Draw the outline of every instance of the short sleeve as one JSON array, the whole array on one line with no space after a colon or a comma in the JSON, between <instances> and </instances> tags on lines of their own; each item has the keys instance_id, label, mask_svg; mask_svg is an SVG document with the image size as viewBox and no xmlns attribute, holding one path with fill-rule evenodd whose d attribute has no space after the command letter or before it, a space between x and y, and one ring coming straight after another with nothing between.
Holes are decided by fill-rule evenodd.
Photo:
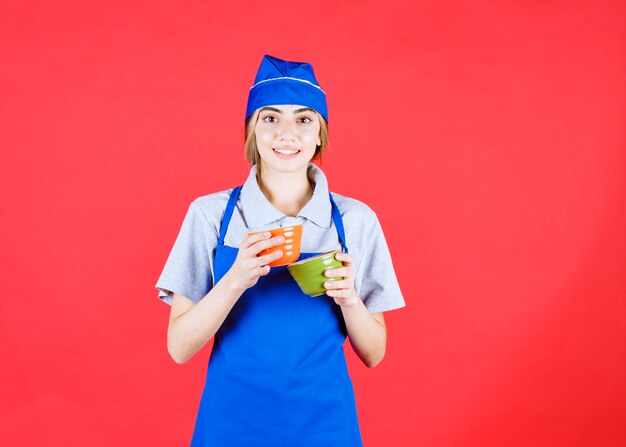
<instances>
[{"instance_id":1,"label":"short sleeve","mask_svg":"<svg viewBox=\"0 0 626 447\"><path fill-rule=\"evenodd\" d=\"M386 240L381 226L376 214L372 212L372 218L367 225L370 227L366 230L367 240L360 264L355 275L356 290L369 312L382 312L400 308L406 305L399 286Z\"/></svg>"},{"instance_id":2,"label":"short sleeve","mask_svg":"<svg viewBox=\"0 0 626 447\"><path fill-rule=\"evenodd\" d=\"M212 286L212 274L211 261L215 247L217 243L215 232L209 228L208 222L199 205L194 201L190 205L172 249L169 255L163 270L155 286L159 291L158 298L171 305L173 300L173 293L179 294L195 302L199 301L208 293Z\"/></svg>"}]
</instances>

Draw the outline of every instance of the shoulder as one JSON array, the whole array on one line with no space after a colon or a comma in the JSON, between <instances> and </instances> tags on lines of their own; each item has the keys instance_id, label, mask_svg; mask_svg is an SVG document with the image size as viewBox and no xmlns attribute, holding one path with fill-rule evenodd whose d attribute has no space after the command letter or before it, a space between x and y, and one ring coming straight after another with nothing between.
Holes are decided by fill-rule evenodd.
<instances>
[{"instance_id":1,"label":"shoulder","mask_svg":"<svg viewBox=\"0 0 626 447\"><path fill-rule=\"evenodd\" d=\"M202 211L207 217L216 214L222 214L229 199L230 195L234 188L229 189L220 191L200 196L193 200L190 206L196 205L198 209Z\"/></svg>"},{"instance_id":2,"label":"shoulder","mask_svg":"<svg viewBox=\"0 0 626 447\"><path fill-rule=\"evenodd\" d=\"M210 227L214 229L218 228L222 218L231 193L234 188L229 188L231 189L222 190L197 197L190 203L188 213L203 220Z\"/></svg>"},{"instance_id":3,"label":"shoulder","mask_svg":"<svg viewBox=\"0 0 626 447\"><path fill-rule=\"evenodd\" d=\"M331 192L332 196L336 203L342 215L342 219L360 223L361 225L366 224L374 224L377 220L377 216L374 210L369 206L363 202L357 199L340 194L335 192Z\"/></svg>"}]
</instances>

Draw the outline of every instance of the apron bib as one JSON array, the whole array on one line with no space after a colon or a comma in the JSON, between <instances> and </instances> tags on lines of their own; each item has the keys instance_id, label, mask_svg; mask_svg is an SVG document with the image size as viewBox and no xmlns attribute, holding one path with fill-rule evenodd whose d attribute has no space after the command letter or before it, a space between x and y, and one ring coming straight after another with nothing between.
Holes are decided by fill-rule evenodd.
<instances>
[{"instance_id":1,"label":"apron bib","mask_svg":"<svg viewBox=\"0 0 626 447\"><path fill-rule=\"evenodd\" d=\"M343 347L347 333L340 307L327 295L312 298L302 292L287 270L287 266L272 267L268 275L260 277L256 285L246 290L235 305L216 334L195 425L191 446L230 446L243 447L247 446L350 447L362 446L352 383L347 370ZM214 263L215 285L231 267L237 256L238 248L224 245L224 239L241 187L232 191L222 222ZM329 192L332 208L332 215L344 252L347 252L343 222L338 208ZM301 253L301 260L321 253Z\"/></svg>"}]
</instances>

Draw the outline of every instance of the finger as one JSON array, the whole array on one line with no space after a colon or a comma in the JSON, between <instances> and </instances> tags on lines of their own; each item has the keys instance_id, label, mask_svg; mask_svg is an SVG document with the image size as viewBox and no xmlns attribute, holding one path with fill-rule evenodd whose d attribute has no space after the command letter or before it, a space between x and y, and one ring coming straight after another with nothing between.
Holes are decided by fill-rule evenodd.
<instances>
[{"instance_id":1,"label":"finger","mask_svg":"<svg viewBox=\"0 0 626 447\"><path fill-rule=\"evenodd\" d=\"M275 260L280 258L283 254L281 250L278 250L278 251L265 255L257 257L256 261L258 266L262 266L266 265Z\"/></svg>"},{"instance_id":2,"label":"finger","mask_svg":"<svg viewBox=\"0 0 626 447\"><path fill-rule=\"evenodd\" d=\"M264 265L260 267L259 266L260 271L259 276L263 276L267 275L270 271L271 267L268 265Z\"/></svg>"},{"instance_id":3,"label":"finger","mask_svg":"<svg viewBox=\"0 0 626 447\"><path fill-rule=\"evenodd\" d=\"M254 244L260 241L268 239L272 236L270 232L261 232L250 235L241 243L240 248L245 249L249 248Z\"/></svg>"},{"instance_id":4,"label":"finger","mask_svg":"<svg viewBox=\"0 0 626 447\"><path fill-rule=\"evenodd\" d=\"M284 241L284 237L278 236L267 240L263 240L256 243L251 246L250 249L255 255L266 249L282 244Z\"/></svg>"},{"instance_id":5,"label":"finger","mask_svg":"<svg viewBox=\"0 0 626 447\"><path fill-rule=\"evenodd\" d=\"M324 272L326 277L341 277L348 278L352 276L352 268L350 267L343 267L339 268L335 268L329 269Z\"/></svg>"},{"instance_id":6,"label":"finger","mask_svg":"<svg viewBox=\"0 0 626 447\"><path fill-rule=\"evenodd\" d=\"M349 289L330 289L326 291L327 295L332 297L335 298L347 298L351 296L352 291Z\"/></svg>"},{"instance_id":7,"label":"finger","mask_svg":"<svg viewBox=\"0 0 626 447\"><path fill-rule=\"evenodd\" d=\"M335 258L336 259L340 261L345 265L347 266L351 265L353 261L353 257L350 254L342 252L338 252L340 253L336 253Z\"/></svg>"},{"instance_id":8,"label":"finger","mask_svg":"<svg viewBox=\"0 0 626 447\"><path fill-rule=\"evenodd\" d=\"M329 280L324 283L325 288L328 289L348 289L352 287L353 285L352 281L344 280Z\"/></svg>"}]
</instances>

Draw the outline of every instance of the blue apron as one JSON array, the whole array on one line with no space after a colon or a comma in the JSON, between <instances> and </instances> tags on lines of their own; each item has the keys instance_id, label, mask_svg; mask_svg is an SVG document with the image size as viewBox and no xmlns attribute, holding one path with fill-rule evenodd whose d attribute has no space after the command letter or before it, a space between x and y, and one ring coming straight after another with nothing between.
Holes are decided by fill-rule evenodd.
<instances>
[{"instance_id":1,"label":"blue apron","mask_svg":"<svg viewBox=\"0 0 626 447\"><path fill-rule=\"evenodd\" d=\"M290 275L286 266L272 267L268 275L260 277L256 285L246 290L232 309L216 334L207 372L205 386L199 406L191 446L281 447L286 446L345 447L362 446L352 383L347 370L343 347L347 332L340 308L328 295L312 298L302 292ZM238 248L224 245L224 239L241 187L232 191L222 222L214 262L214 285L230 269L238 254ZM343 249L347 253L343 223L338 207L329 192L332 208L332 215ZM300 260L320 253L301 253Z\"/></svg>"}]
</instances>

